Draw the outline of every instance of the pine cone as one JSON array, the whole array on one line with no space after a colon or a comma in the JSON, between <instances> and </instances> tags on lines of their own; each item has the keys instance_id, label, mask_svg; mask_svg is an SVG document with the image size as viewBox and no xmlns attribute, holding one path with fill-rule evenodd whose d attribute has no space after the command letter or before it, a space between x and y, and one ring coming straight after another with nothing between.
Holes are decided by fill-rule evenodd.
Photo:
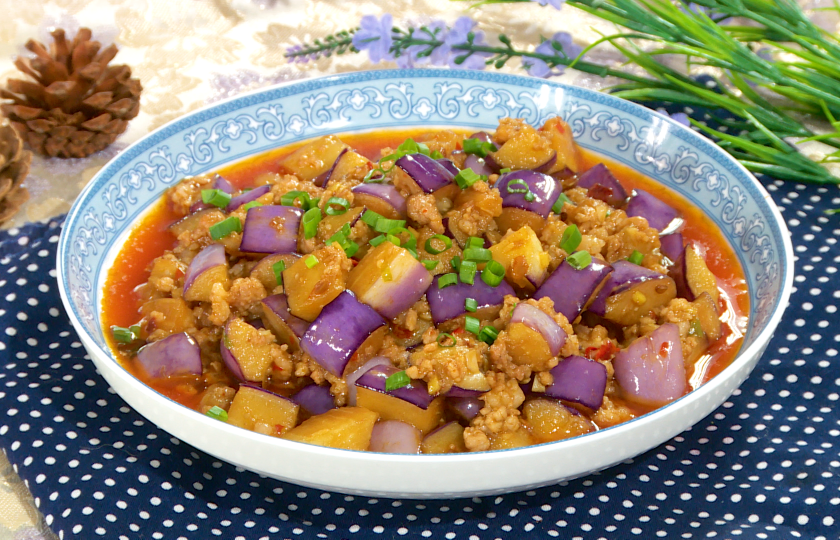
<instances>
[{"instance_id":1,"label":"pine cone","mask_svg":"<svg viewBox=\"0 0 840 540\"><path fill-rule=\"evenodd\" d=\"M32 156L31 152L23 150L23 142L12 126L4 122L0 127L0 224L12 218L17 212L22 204L29 200L29 193L22 184L28 173Z\"/></svg>"},{"instance_id":2,"label":"pine cone","mask_svg":"<svg viewBox=\"0 0 840 540\"><path fill-rule=\"evenodd\" d=\"M0 109L34 151L52 157L84 157L103 149L112 143L126 129L128 121L139 113L139 99L142 87L138 79L131 78L131 69L125 65L108 65L119 49L113 44L103 49L98 41L91 41L91 30L82 27L71 43L66 40L64 30L58 29L52 32L54 42L48 51L39 41L29 40L25 46L37 56L33 59L18 57L15 62L16 67L35 81L8 79L6 89L0 89L0 97L13 101L0 105Z\"/></svg>"}]
</instances>

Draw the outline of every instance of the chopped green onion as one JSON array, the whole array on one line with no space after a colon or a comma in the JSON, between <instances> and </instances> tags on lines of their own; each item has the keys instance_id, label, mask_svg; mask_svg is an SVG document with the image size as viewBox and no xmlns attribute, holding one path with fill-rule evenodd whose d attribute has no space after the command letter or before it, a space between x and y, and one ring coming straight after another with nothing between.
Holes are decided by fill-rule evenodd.
<instances>
[{"instance_id":1,"label":"chopped green onion","mask_svg":"<svg viewBox=\"0 0 840 540\"><path fill-rule=\"evenodd\" d=\"M580 244L582 239L582 236L577 225L573 224L564 229L560 242L560 247L565 251L570 254L574 252Z\"/></svg>"},{"instance_id":2,"label":"chopped green onion","mask_svg":"<svg viewBox=\"0 0 840 540\"><path fill-rule=\"evenodd\" d=\"M498 331L494 327L490 326L486 326L482 328L478 335L478 339L488 344L492 345L495 340L498 336Z\"/></svg>"},{"instance_id":3,"label":"chopped green onion","mask_svg":"<svg viewBox=\"0 0 840 540\"><path fill-rule=\"evenodd\" d=\"M439 261L431 260L423 260L422 263L424 265L426 269L430 271L434 270L439 263Z\"/></svg>"},{"instance_id":4,"label":"chopped green onion","mask_svg":"<svg viewBox=\"0 0 840 540\"><path fill-rule=\"evenodd\" d=\"M436 160L445 158L444 157L444 155L440 152L436 150L435 150L431 152L430 157Z\"/></svg>"},{"instance_id":5,"label":"chopped green onion","mask_svg":"<svg viewBox=\"0 0 840 540\"><path fill-rule=\"evenodd\" d=\"M566 259L573 268L577 270L581 270L585 268L591 264L591 254L587 251L578 251L567 257Z\"/></svg>"},{"instance_id":6,"label":"chopped green onion","mask_svg":"<svg viewBox=\"0 0 840 540\"><path fill-rule=\"evenodd\" d=\"M373 238L369 241L370 246L376 247L386 240L386 235L383 234Z\"/></svg>"},{"instance_id":7,"label":"chopped green onion","mask_svg":"<svg viewBox=\"0 0 840 540\"><path fill-rule=\"evenodd\" d=\"M444 332L439 334L436 341L439 347L445 348L449 348L453 347L457 344L457 340L452 334ZM448 345L441 344L443 340L448 339L452 340L452 344Z\"/></svg>"},{"instance_id":8,"label":"chopped green onion","mask_svg":"<svg viewBox=\"0 0 840 540\"><path fill-rule=\"evenodd\" d=\"M695 319L691 321L688 333L688 335L700 337L705 337L705 332L703 329L702 325L698 319Z\"/></svg>"},{"instance_id":9,"label":"chopped green onion","mask_svg":"<svg viewBox=\"0 0 840 540\"><path fill-rule=\"evenodd\" d=\"M341 215L347 212L349 208L350 204L346 199L338 197L331 197L327 202L325 208L325 213L330 216L337 215Z\"/></svg>"},{"instance_id":10,"label":"chopped green onion","mask_svg":"<svg viewBox=\"0 0 840 540\"><path fill-rule=\"evenodd\" d=\"M478 319L471 316L465 316L465 329L469 332L478 335L480 331L480 322Z\"/></svg>"},{"instance_id":11,"label":"chopped green onion","mask_svg":"<svg viewBox=\"0 0 840 540\"><path fill-rule=\"evenodd\" d=\"M285 262L282 260L276 262L272 265L272 269L275 277L276 283L279 286L283 284L283 278L282 274L285 269Z\"/></svg>"},{"instance_id":12,"label":"chopped green onion","mask_svg":"<svg viewBox=\"0 0 840 540\"><path fill-rule=\"evenodd\" d=\"M527 202L532 202L535 200L535 196L533 192L529 191L526 193L525 193L524 197Z\"/></svg>"},{"instance_id":13,"label":"chopped green onion","mask_svg":"<svg viewBox=\"0 0 840 540\"><path fill-rule=\"evenodd\" d=\"M381 217L377 221L373 227L376 232L384 233L388 233L395 229L400 228L404 228L406 221L404 220L394 220Z\"/></svg>"},{"instance_id":14,"label":"chopped green onion","mask_svg":"<svg viewBox=\"0 0 840 540\"><path fill-rule=\"evenodd\" d=\"M317 234L318 226L322 218L322 214L320 208L315 207L306 211L303 216L302 220L304 231L304 235L306 239L312 238Z\"/></svg>"},{"instance_id":15,"label":"chopped green onion","mask_svg":"<svg viewBox=\"0 0 840 540\"><path fill-rule=\"evenodd\" d=\"M301 203L300 208L307 210L312 207L312 201L308 193L300 190L286 192L281 198L281 205L286 206L294 206L295 200L300 200Z\"/></svg>"},{"instance_id":16,"label":"chopped green onion","mask_svg":"<svg viewBox=\"0 0 840 540\"><path fill-rule=\"evenodd\" d=\"M634 250L631 254L627 259L630 262L637 265L641 265L643 261L644 257L644 255L640 252L638 250Z\"/></svg>"},{"instance_id":17,"label":"chopped green onion","mask_svg":"<svg viewBox=\"0 0 840 540\"><path fill-rule=\"evenodd\" d=\"M562 211L564 205L567 203L571 205L575 204L564 194L566 193L561 193L558 198L556 202L552 205L552 210L554 213L559 215Z\"/></svg>"},{"instance_id":18,"label":"chopped green onion","mask_svg":"<svg viewBox=\"0 0 840 540\"><path fill-rule=\"evenodd\" d=\"M487 284L493 287L498 286L504 278L505 272L505 267L497 261L491 259L487 264L481 275L482 280Z\"/></svg>"},{"instance_id":19,"label":"chopped green onion","mask_svg":"<svg viewBox=\"0 0 840 540\"><path fill-rule=\"evenodd\" d=\"M465 248L477 247L479 248L484 246L484 239L480 237L474 237L470 236L466 241Z\"/></svg>"},{"instance_id":20,"label":"chopped green onion","mask_svg":"<svg viewBox=\"0 0 840 540\"><path fill-rule=\"evenodd\" d=\"M477 308L477 301L473 298L466 298L465 301L465 309L470 312L476 312Z\"/></svg>"},{"instance_id":21,"label":"chopped green onion","mask_svg":"<svg viewBox=\"0 0 840 540\"><path fill-rule=\"evenodd\" d=\"M129 327L129 330L133 333L135 338L138 338L140 335L141 328L139 324L136 324Z\"/></svg>"},{"instance_id":22,"label":"chopped green onion","mask_svg":"<svg viewBox=\"0 0 840 540\"><path fill-rule=\"evenodd\" d=\"M377 213L370 210L368 210L362 215L361 219L363 222L372 227L374 227L379 220L384 218Z\"/></svg>"},{"instance_id":23,"label":"chopped green onion","mask_svg":"<svg viewBox=\"0 0 840 540\"><path fill-rule=\"evenodd\" d=\"M488 261L492 259L492 254L490 250L482 247L469 247L463 252L464 260L478 262L484 262Z\"/></svg>"},{"instance_id":24,"label":"chopped green onion","mask_svg":"<svg viewBox=\"0 0 840 540\"><path fill-rule=\"evenodd\" d=\"M404 227L399 227L389 231L389 234L397 237L400 239L402 247L411 250L415 250L417 241L416 236L414 232ZM402 234L407 233L409 237L408 240L402 243Z\"/></svg>"},{"instance_id":25,"label":"chopped green onion","mask_svg":"<svg viewBox=\"0 0 840 540\"><path fill-rule=\"evenodd\" d=\"M451 265L456 272L461 270L460 269L461 263L461 259L459 256L455 256L450 261Z\"/></svg>"},{"instance_id":26,"label":"chopped green onion","mask_svg":"<svg viewBox=\"0 0 840 540\"><path fill-rule=\"evenodd\" d=\"M111 327L113 337L117 342L124 343L131 343L136 337L134 332L129 328L124 328L115 325Z\"/></svg>"},{"instance_id":27,"label":"chopped green onion","mask_svg":"<svg viewBox=\"0 0 840 540\"><path fill-rule=\"evenodd\" d=\"M232 216L224 220L209 227L209 230L212 240L220 240L235 232L241 232L242 228L240 218Z\"/></svg>"},{"instance_id":28,"label":"chopped green onion","mask_svg":"<svg viewBox=\"0 0 840 540\"><path fill-rule=\"evenodd\" d=\"M355 242L349 239L350 231L350 226L346 222L340 229L327 240L326 244L329 245L335 242L344 250L347 257L351 257L359 250L359 245Z\"/></svg>"},{"instance_id":29,"label":"chopped green onion","mask_svg":"<svg viewBox=\"0 0 840 540\"><path fill-rule=\"evenodd\" d=\"M358 243L348 239L346 243L341 247L344 249L345 253L348 258L352 257L358 252L359 248Z\"/></svg>"},{"instance_id":30,"label":"chopped green onion","mask_svg":"<svg viewBox=\"0 0 840 540\"><path fill-rule=\"evenodd\" d=\"M483 177L474 172L471 168L467 168L460 171L454 178L455 183L462 189L466 189L476 182L483 179Z\"/></svg>"},{"instance_id":31,"label":"chopped green onion","mask_svg":"<svg viewBox=\"0 0 840 540\"><path fill-rule=\"evenodd\" d=\"M458 280L457 274L453 273L448 273L440 276L438 282L438 288L442 289L448 286L457 284Z\"/></svg>"},{"instance_id":32,"label":"chopped green onion","mask_svg":"<svg viewBox=\"0 0 840 540\"><path fill-rule=\"evenodd\" d=\"M485 142L476 138L469 139L464 139L462 145L464 153L477 155L482 158L486 157L489 152L494 152L498 149L495 145L489 142Z\"/></svg>"},{"instance_id":33,"label":"chopped green onion","mask_svg":"<svg viewBox=\"0 0 840 540\"><path fill-rule=\"evenodd\" d=\"M442 253L447 250L451 248L452 244L451 239L444 235L440 234L436 234L425 241L425 250L429 253L435 255ZM436 240L442 243L445 247L442 249L438 249L433 246L432 241Z\"/></svg>"},{"instance_id":34,"label":"chopped green onion","mask_svg":"<svg viewBox=\"0 0 840 540\"><path fill-rule=\"evenodd\" d=\"M505 173L511 172L512 169L510 168L502 168L501 170L500 168L499 174L507 174Z\"/></svg>"},{"instance_id":35,"label":"chopped green onion","mask_svg":"<svg viewBox=\"0 0 840 540\"><path fill-rule=\"evenodd\" d=\"M410 379L404 370L395 373L389 376L386 380L385 388L386 392L392 391L410 385Z\"/></svg>"},{"instance_id":36,"label":"chopped green onion","mask_svg":"<svg viewBox=\"0 0 840 540\"><path fill-rule=\"evenodd\" d=\"M210 417L224 422L228 421L228 414L225 410L218 406L212 406L205 414Z\"/></svg>"},{"instance_id":37,"label":"chopped green onion","mask_svg":"<svg viewBox=\"0 0 840 540\"><path fill-rule=\"evenodd\" d=\"M477 264L472 261L464 261L460 263L459 274L460 281L471 285L474 284L474 278L477 271Z\"/></svg>"},{"instance_id":38,"label":"chopped green onion","mask_svg":"<svg viewBox=\"0 0 840 540\"><path fill-rule=\"evenodd\" d=\"M402 246L401 245L401 241L398 237L388 233L386 239L390 242L398 247Z\"/></svg>"},{"instance_id":39,"label":"chopped green onion","mask_svg":"<svg viewBox=\"0 0 840 540\"><path fill-rule=\"evenodd\" d=\"M305 265L309 268L313 268L319 262L317 258L313 255L309 255L305 260Z\"/></svg>"},{"instance_id":40,"label":"chopped green onion","mask_svg":"<svg viewBox=\"0 0 840 540\"><path fill-rule=\"evenodd\" d=\"M225 208L229 203L232 197L231 195L219 189L206 189L201 191L201 195L202 201L206 204L210 204L220 208Z\"/></svg>"},{"instance_id":41,"label":"chopped green onion","mask_svg":"<svg viewBox=\"0 0 840 540\"><path fill-rule=\"evenodd\" d=\"M527 183L522 179L515 179L510 181L507 185L507 192L510 194L517 193L521 193L525 194L531 191ZM522 187L516 187L520 185Z\"/></svg>"},{"instance_id":42,"label":"chopped green onion","mask_svg":"<svg viewBox=\"0 0 840 540\"><path fill-rule=\"evenodd\" d=\"M252 208L264 206L258 201L254 200L249 202L242 206L242 207L246 212Z\"/></svg>"}]
</instances>

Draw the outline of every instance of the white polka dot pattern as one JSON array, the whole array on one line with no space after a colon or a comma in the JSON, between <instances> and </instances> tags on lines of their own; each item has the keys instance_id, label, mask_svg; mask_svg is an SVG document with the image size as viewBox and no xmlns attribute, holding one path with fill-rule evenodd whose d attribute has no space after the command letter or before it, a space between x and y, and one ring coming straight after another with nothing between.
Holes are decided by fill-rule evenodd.
<instances>
[{"instance_id":1,"label":"white polka dot pattern","mask_svg":"<svg viewBox=\"0 0 840 540\"><path fill-rule=\"evenodd\" d=\"M458 538L471 539L529 537L584 538L838 538L839 430L834 410L840 391L836 365L840 336L831 329L840 293L835 276L840 257L831 253L840 235L839 218L823 216L824 208L840 206L840 198L828 195L828 188L771 182L767 186L780 204L793 236L798 258L796 288L786 317L755 372L719 410L685 433L646 454L595 475L543 489L495 497L443 501L377 500L306 489L265 478L220 462L155 428L123 403L94 370L61 308L53 269L59 221L0 233L0 325L0 445L33 493L47 521L60 538L214 538Z\"/></svg>"}]
</instances>

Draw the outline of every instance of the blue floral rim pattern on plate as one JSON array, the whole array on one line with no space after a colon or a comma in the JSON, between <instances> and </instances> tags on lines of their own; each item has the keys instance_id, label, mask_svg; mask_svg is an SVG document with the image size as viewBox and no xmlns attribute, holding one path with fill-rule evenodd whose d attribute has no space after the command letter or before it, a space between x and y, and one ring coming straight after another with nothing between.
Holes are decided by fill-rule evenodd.
<instances>
[{"instance_id":1,"label":"blue floral rim pattern on plate","mask_svg":"<svg viewBox=\"0 0 840 540\"><path fill-rule=\"evenodd\" d=\"M157 200L164 190L186 176L197 175L251 155L318 136L346 132L426 126L494 129L500 117L519 117L534 125L558 114L569 123L579 144L611 160L628 165L673 189L701 208L719 226L733 247L747 276L750 297L750 322L743 347L750 346L782 301L793 269L782 260L791 251L787 231L782 230L768 194L741 166L708 140L649 109L597 92L526 77L470 71L432 70L389 70L340 75L298 82L248 94L206 108L175 121L139 141L101 170L71 208L60 242L58 258L72 314L96 343L107 350L99 318L104 262L121 243L137 218Z\"/></svg>"}]
</instances>

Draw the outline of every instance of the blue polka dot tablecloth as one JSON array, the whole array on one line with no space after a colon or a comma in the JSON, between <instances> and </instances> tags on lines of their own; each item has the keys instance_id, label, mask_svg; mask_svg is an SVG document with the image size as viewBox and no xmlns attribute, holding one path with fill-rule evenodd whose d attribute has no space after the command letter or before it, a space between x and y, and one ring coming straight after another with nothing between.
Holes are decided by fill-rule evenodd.
<instances>
[{"instance_id":1,"label":"blue polka dot tablecloth","mask_svg":"<svg viewBox=\"0 0 840 540\"><path fill-rule=\"evenodd\" d=\"M837 240L840 235L840 216L825 216L824 209L840 206L837 189L766 181L792 232L797 260L796 290L781 325L755 371L727 403L697 425L654 450L598 474L533 491L486 498L417 501L355 497L303 488L260 476L218 461L161 431L127 406L94 370L64 312L58 295L54 266L61 220L0 233L0 375L0 445L32 492L49 525L60 538L110 539L415 538L467 539L524 538L785 538L838 539L840 533L840 421L836 408L840 386L839 334L833 324L840 299Z\"/></svg>"}]
</instances>

